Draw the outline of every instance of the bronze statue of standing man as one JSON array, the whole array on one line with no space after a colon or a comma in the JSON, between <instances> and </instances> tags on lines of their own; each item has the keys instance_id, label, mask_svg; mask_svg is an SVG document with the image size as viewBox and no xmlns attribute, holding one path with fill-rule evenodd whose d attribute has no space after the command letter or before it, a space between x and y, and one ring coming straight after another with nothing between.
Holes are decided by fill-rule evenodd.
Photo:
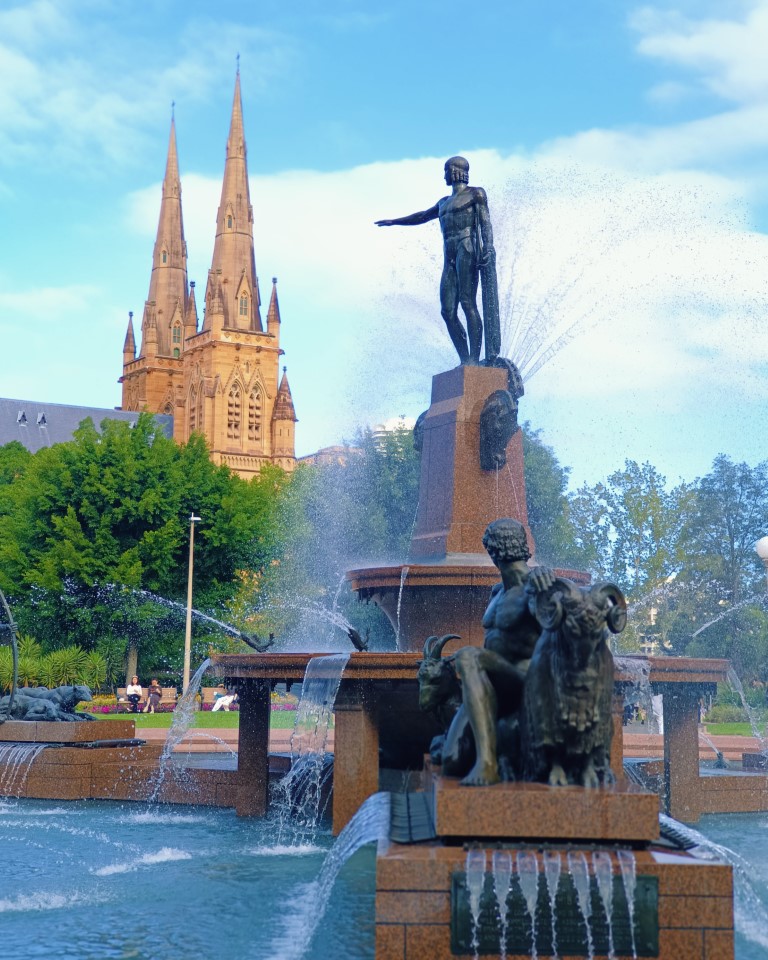
<instances>
[{"instance_id":1,"label":"bronze statue of standing man","mask_svg":"<svg viewBox=\"0 0 768 960\"><path fill-rule=\"evenodd\" d=\"M452 189L452 195L442 198L430 209L396 219L376 221L378 226L417 225L439 218L444 244L444 264L440 287L441 313L462 364L479 365L483 334L483 323L476 304L478 282L482 282L482 297L485 328L485 362L492 366L500 354L500 326L493 236L486 194L484 188L468 186L469 164L465 158L456 155L445 162L445 181ZM463 327L458 316L459 304L466 319L467 331Z\"/></svg>"}]
</instances>

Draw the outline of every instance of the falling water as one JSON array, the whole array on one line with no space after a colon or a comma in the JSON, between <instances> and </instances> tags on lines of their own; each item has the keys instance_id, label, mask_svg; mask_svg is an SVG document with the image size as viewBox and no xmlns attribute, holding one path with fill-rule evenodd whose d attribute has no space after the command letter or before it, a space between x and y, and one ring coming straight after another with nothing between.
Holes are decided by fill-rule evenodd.
<instances>
[{"instance_id":1,"label":"falling water","mask_svg":"<svg viewBox=\"0 0 768 960\"><path fill-rule=\"evenodd\" d=\"M39 753L49 745L45 743L15 742L0 743L0 767L2 771L0 778L0 794L6 797L16 797L20 796L27 778L31 765Z\"/></svg>"},{"instance_id":2,"label":"falling water","mask_svg":"<svg viewBox=\"0 0 768 960\"><path fill-rule=\"evenodd\" d=\"M591 926L591 916L592 912L591 901L591 885L588 864L584 853L568 852L568 869L576 891L578 904L585 924L589 960L594 960L594 947Z\"/></svg>"},{"instance_id":3,"label":"falling water","mask_svg":"<svg viewBox=\"0 0 768 960\"><path fill-rule=\"evenodd\" d=\"M682 834L695 845L686 852L699 859L716 860L730 864L733 869L734 895L734 918L736 928L745 936L764 947L768 947L766 936L768 929L768 911L753 886L752 877L755 872L755 867L729 848L714 842L695 829L664 814L659 814L660 825L669 827L678 834Z\"/></svg>"},{"instance_id":4,"label":"falling water","mask_svg":"<svg viewBox=\"0 0 768 960\"><path fill-rule=\"evenodd\" d=\"M309 842L313 839L321 812L321 799L323 788L331 770L330 762L326 752L327 738L342 674L349 658L349 653L312 657L307 665L290 743L291 759L291 770L274 786L271 801L277 823L277 838L280 843L289 833L292 846Z\"/></svg>"},{"instance_id":5,"label":"falling water","mask_svg":"<svg viewBox=\"0 0 768 960\"><path fill-rule=\"evenodd\" d=\"M397 606L396 627L396 633L395 642L397 651L400 651L400 624L402 600L406 578L409 572L409 568L407 565L402 567L401 572Z\"/></svg>"},{"instance_id":6,"label":"falling water","mask_svg":"<svg viewBox=\"0 0 768 960\"><path fill-rule=\"evenodd\" d=\"M172 721L159 762L159 769L158 778L150 798L150 803L156 802L172 760L172 755L175 748L183 739L194 722L196 707L196 699L203 676L211 662L208 657L200 666L191 679L186 690L179 699L175 708Z\"/></svg>"},{"instance_id":7,"label":"falling water","mask_svg":"<svg viewBox=\"0 0 768 960\"><path fill-rule=\"evenodd\" d=\"M510 890L513 865L511 854L506 851L493 851L492 860L492 872L495 894L498 906L500 925L500 960L506 960L507 931L508 919L508 898Z\"/></svg>"},{"instance_id":8,"label":"falling water","mask_svg":"<svg viewBox=\"0 0 768 960\"><path fill-rule=\"evenodd\" d=\"M628 911L633 959L637 960L637 952L634 925L636 880L636 860L634 854L627 850L618 850L617 855L623 883Z\"/></svg>"},{"instance_id":9,"label":"falling water","mask_svg":"<svg viewBox=\"0 0 768 960\"><path fill-rule=\"evenodd\" d=\"M475 960L479 958L479 932L480 904L485 882L486 868L486 852L482 850L468 850L465 864L466 880L468 890L472 925L472 933L471 946Z\"/></svg>"},{"instance_id":10,"label":"falling water","mask_svg":"<svg viewBox=\"0 0 768 960\"><path fill-rule=\"evenodd\" d=\"M304 892L286 907L285 929L266 955L284 960L300 960L304 958L326 910L337 877L344 864L365 844L376 842L382 844L388 839L390 818L390 794L382 792L368 797L339 835L321 867L317 880L310 884Z\"/></svg>"},{"instance_id":11,"label":"falling water","mask_svg":"<svg viewBox=\"0 0 768 960\"><path fill-rule=\"evenodd\" d=\"M531 957L536 960L537 956L536 917L536 910L538 899L538 889L539 881L537 857L533 852L519 850L516 859L517 874L522 893L531 922Z\"/></svg>"},{"instance_id":12,"label":"falling water","mask_svg":"<svg viewBox=\"0 0 768 960\"><path fill-rule=\"evenodd\" d=\"M758 594L741 601L728 609L715 618L709 621L700 627L691 635L691 639L695 638L701 633L710 627L734 614L745 607L758 604L763 606L768 600L768 595L764 594Z\"/></svg>"},{"instance_id":13,"label":"falling water","mask_svg":"<svg viewBox=\"0 0 768 960\"><path fill-rule=\"evenodd\" d=\"M608 954L609 960L614 960L615 956L612 919L613 909L613 868L610 855L602 851L595 851L592 856L593 867L601 900L606 914L608 937Z\"/></svg>"},{"instance_id":14,"label":"falling water","mask_svg":"<svg viewBox=\"0 0 768 960\"><path fill-rule=\"evenodd\" d=\"M653 705L653 694L650 682L650 661L646 658L634 656L614 656L614 661L617 671L621 672L627 679L624 691L624 704L638 704L645 712L648 733L660 733L658 718Z\"/></svg>"},{"instance_id":15,"label":"falling water","mask_svg":"<svg viewBox=\"0 0 768 960\"><path fill-rule=\"evenodd\" d=\"M761 733L756 713L747 701L745 692L740 679L732 666L728 668L727 676L727 680L732 689L737 693L750 724L753 736L757 739L760 745L760 752L764 755L768 755L768 741L763 733Z\"/></svg>"},{"instance_id":16,"label":"falling water","mask_svg":"<svg viewBox=\"0 0 768 960\"><path fill-rule=\"evenodd\" d=\"M552 956L558 958L556 928L556 899L561 873L561 856L559 852L553 851L545 851L543 855L544 871L549 898L551 917L552 943Z\"/></svg>"}]
</instances>

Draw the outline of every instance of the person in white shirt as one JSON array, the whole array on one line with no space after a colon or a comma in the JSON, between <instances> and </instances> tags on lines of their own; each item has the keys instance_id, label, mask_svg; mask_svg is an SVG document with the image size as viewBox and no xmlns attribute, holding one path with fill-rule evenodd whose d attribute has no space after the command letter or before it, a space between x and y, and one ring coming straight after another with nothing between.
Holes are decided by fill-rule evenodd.
<instances>
[{"instance_id":1,"label":"person in white shirt","mask_svg":"<svg viewBox=\"0 0 768 960\"><path fill-rule=\"evenodd\" d=\"M139 711L138 705L142 697L143 692L137 676L133 676L131 682L126 689L126 699L131 703L130 713L138 713Z\"/></svg>"}]
</instances>

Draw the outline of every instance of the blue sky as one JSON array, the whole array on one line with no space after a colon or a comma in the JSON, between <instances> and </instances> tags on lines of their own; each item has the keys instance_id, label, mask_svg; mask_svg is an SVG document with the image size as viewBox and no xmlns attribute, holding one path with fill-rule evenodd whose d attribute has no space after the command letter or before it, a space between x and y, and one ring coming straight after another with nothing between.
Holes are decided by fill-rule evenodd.
<instances>
[{"instance_id":1,"label":"blue sky","mask_svg":"<svg viewBox=\"0 0 768 960\"><path fill-rule=\"evenodd\" d=\"M241 71L259 274L265 296L272 275L278 276L286 361L300 422L297 437L301 453L351 437L357 424L418 413L428 405L430 375L455 363L437 306L441 243L437 225L379 231L371 221L429 207L443 194L442 165L447 156L463 152L471 162L471 182L487 187L496 236L506 344L517 357L538 336L538 356L552 355L527 381L523 411L573 472L573 483L596 482L629 458L652 461L672 482L704 473L719 451L753 463L768 456L763 424L768 403L768 0L679 0L666 5L607 0L511 0L458 7L424 0L379 5L343 0L250 3L153 0L131 5L109 0L0 0L0 395L107 407L118 405L122 342L129 309L140 317L148 287L172 101L175 106L190 276L204 286L212 248L237 53Z\"/></svg>"}]
</instances>

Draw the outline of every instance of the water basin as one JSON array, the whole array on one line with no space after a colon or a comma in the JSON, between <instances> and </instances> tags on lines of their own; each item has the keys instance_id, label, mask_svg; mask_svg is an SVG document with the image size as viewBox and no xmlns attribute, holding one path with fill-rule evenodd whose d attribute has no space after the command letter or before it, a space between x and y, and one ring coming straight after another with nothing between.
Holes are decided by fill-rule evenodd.
<instances>
[{"instance_id":1,"label":"water basin","mask_svg":"<svg viewBox=\"0 0 768 960\"><path fill-rule=\"evenodd\" d=\"M104 801L59 802L53 801L0 801L0 842L3 852L0 910L4 943L23 943L24 958L50 958L53 949L58 960L142 960L162 956L234 956L245 960L317 958L363 960L374 956L375 844L364 847L345 864L337 880L328 909L308 950L296 952L314 900L314 883L333 839L328 828L312 844L296 848L274 846L274 825L260 820L237 819L233 811L195 807L153 807Z\"/></svg>"}]
</instances>

